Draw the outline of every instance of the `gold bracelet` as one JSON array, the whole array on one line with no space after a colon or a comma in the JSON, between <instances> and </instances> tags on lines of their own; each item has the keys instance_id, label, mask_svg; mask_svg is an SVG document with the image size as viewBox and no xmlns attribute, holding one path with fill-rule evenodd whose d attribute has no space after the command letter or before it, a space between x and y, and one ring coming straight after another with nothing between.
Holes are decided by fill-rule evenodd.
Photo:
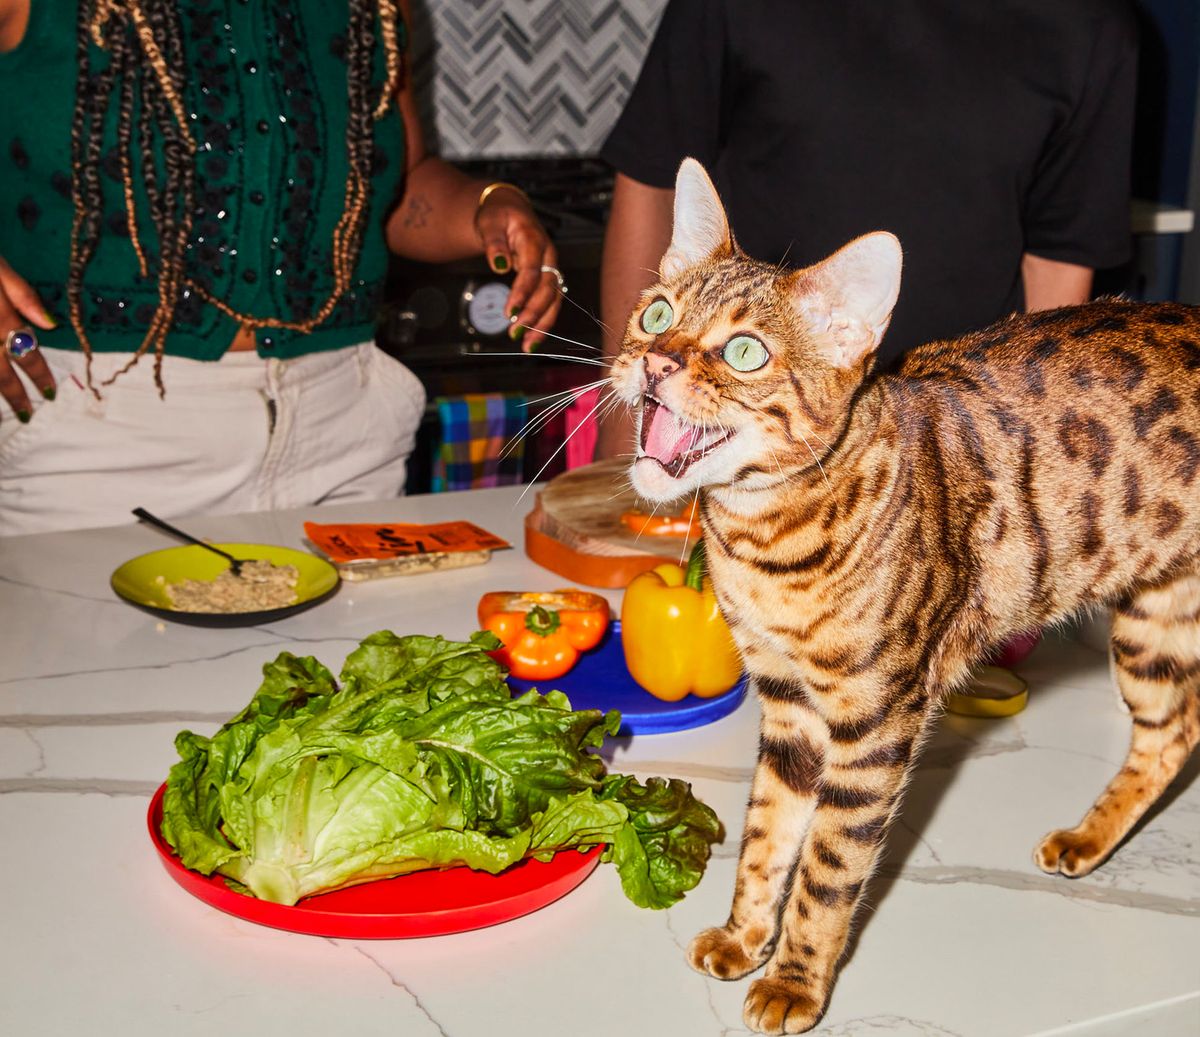
<instances>
[{"instance_id":1,"label":"gold bracelet","mask_svg":"<svg viewBox=\"0 0 1200 1037\"><path fill-rule=\"evenodd\" d=\"M510 189L520 195L524 201L532 207L532 203L527 194L518 186L510 182L496 181L485 186L479 194L475 213L476 220L488 198L494 191L504 188Z\"/></svg>"}]
</instances>

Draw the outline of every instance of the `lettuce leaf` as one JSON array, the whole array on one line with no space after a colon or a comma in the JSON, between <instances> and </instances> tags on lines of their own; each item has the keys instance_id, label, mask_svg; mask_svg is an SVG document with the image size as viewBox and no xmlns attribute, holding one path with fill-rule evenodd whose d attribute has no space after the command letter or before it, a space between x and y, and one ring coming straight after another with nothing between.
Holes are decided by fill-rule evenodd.
<instances>
[{"instance_id":1,"label":"lettuce leaf","mask_svg":"<svg viewBox=\"0 0 1200 1037\"><path fill-rule=\"evenodd\" d=\"M492 634L480 632L465 642L382 631L369 636L346 658L338 681L317 659L282 653L263 668L263 682L248 705L209 739L184 730L175 738L180 760L171 769L164 798L163 834L187 866L205 874L220 873L260 898L287 904L313 894L411 871L464 865L496 873L530 855L544 860L561 849L606 845L603 859L615 862L626 896L641 906L660 908L674 903L699 881L721 829L715 814L682 781L651 778L644 786L629 776L608 774L595 750L620 727L617 712L573 711L562 692L510 694L502 669L486 652L499 646Z\"/></svg>"}]
</instances>

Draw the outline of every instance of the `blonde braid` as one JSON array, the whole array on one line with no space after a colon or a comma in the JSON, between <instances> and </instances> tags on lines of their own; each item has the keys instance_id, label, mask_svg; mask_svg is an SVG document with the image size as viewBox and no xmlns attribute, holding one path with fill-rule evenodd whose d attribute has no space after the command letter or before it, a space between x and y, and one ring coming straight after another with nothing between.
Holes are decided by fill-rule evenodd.
<instances>
[{"instance_id":1,"label":"blonde braid","mask_svg":"<svg viewBox=\"0 0 1200 1037\"><path fill-rule=\"evenodd\" d=\"M400 86L402 65L397 32L398 16L398 7L394 0L378 0L378 5L382 39L385 53L386 75L379 102L373 114L375 120L382 118L398 92Z\"/></svg>"}]
</instances>

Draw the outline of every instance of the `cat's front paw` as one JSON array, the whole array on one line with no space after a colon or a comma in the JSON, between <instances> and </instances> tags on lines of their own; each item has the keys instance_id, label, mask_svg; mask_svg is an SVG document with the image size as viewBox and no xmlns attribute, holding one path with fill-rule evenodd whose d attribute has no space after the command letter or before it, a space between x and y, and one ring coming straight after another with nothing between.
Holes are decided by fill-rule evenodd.
<instances>
[{"instance_id":1,"label":"cat's front paw","mask_svg":"<svg viewBox=\"0 0 1200 1037\"><path fill-rule=\"evenodd\" d=\"M1106 854L1104 849L1088 834L1072 829L1051 831L1041 842L1034 853L1035 863L1045 872L1074 878L1087 875L1102 862Z\"/></svg>"},{"instance_id":2,"label":"cat's front paw","mask_svg":"<svg viewBox=\"0 0 1200 1037\"><path fill-rule=\"evenodd\" d=\"M746 939L723 927L715 927L703 931L692 940L688 950L688 962L695 970L719 979L732 980L741 978L762 965L766 958L765 940L759 941L757 947L747 945Z\"/></svg>"},{"instance_id":3,"label":"cat's front paw","mask_svg":"<svg viewBox=\"0 0 1200 1037\"><path fill-rule=\"evenodd\" d=\"M807 988L796 982L767 976L752 983L744 1005L743 1020L752 1031L775 1035L804 1033L814 1027L823 1014L824 999L817 1000Z\"/></svg>"}]
</instances>

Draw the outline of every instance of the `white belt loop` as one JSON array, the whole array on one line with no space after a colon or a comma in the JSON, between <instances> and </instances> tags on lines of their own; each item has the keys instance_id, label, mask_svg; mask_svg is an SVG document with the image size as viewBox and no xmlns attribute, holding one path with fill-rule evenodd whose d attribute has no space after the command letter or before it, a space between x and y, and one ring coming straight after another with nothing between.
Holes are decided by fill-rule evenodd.
<instances>
[{"instance_id":1,"label":"white belt loop","mask_svg":"<svg viewBox=\"0 0 1200 1037\"><path fill-rule=\"evenodd\" d=\"M372 347L370 343L359 344L356 350L356 358L358 366L360 387L364 387L368 384L369 378L369 366Z\"/></svg>"},{"instance_id":2,"label":"white belt loop","mask_svg":"<svg viewBox=\"0 0 1200 1037\"><path fill-rule=\"evenodd\" d=\"M284 362L277 358L270 358L266 364L266 387L267 395L273 398L278 398L282 387L284 371Z\"/></svg>"}]
</instances>

